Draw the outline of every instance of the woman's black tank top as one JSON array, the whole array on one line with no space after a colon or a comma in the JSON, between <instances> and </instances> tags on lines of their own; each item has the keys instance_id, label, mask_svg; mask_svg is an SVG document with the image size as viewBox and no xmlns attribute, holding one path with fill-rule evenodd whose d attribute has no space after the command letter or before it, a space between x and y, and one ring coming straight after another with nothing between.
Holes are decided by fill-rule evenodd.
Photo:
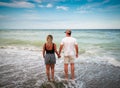
<instances>
[{"instance_id":1,"label":"woman's black tank top","mask_svg":"<svg viewBox=\"0 0 120 88\"><path fill-rule=\"evenodd\" d=\"M53 45L52 50L47 50L46 47L46 42L45 45L46 54L54 54L54 42Z\"/></svg>"}]
</instances>

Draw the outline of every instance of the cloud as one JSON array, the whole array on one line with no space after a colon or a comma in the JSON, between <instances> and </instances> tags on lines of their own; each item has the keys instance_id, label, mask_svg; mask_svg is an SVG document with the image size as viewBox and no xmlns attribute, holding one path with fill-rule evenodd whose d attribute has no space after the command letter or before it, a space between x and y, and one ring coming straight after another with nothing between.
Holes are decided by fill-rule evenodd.
<instances>
[{"instance_id":1,"label":"cloud","mask_svg":"<svg viewBox=\"0 0 120 88\"><path fill-rule=\"evenodd\" d=\"M102 3L101 2L104 4L110 2L110 0L99 0L102 1L98 3ZM94 2L96 0L86 0L89 2Z\"/></svg>"},{"instance_id":2,"label":"cloud","mask_svg":"<svg viewBox=\"0 0 120 88\"><path fill-rule=\"evenodd\" d=\"M87 0L88 2L92 2L94 0Z\"/></svg>"},{"instance_id":3,"label":"cloud","mask_svg":"<svg viewBox=\"0 0 120 88\"><path fill-rule=\"evenodd\" d=\"M30 9L25 10L31 14L32 13L36 13L38 11L31 9L33 10Z\"/></svg>"},{"instance_id":4,"label":"cloud","mask_svg":"<svg viewBox=\"0 0 120 88\"><path fill-rule=\"evenodd\" d=\"M105 4L110 2L110 0L105 0L101 3Z\"/></svg>"},{"instance_id":5,"label":"cloud","mask_svg":"<svg viewBox=\"0 0 120 88\"><path fill-rule=\"evenodd\" d=\"M42 0L33 0L38 3L42 3Z\"/></svg>"},{"instance_id":6,"label":"cloud","mask_svg":"<svg viewBox=\"0 0 120 88\"><path fill-rule=\"evenodd\" d=\"M109 12L113 11L116 12L114 11L119 12L120 10L120 5L113 5L109 6L106 6L103 10L103 8L98 9L98 11L105 12Z\"/></svg>"},{"instance_id":7,"label":"cloud","mask_svg":"<svg viewBox=\"0 0 120 88\"><path fill-rule=\"evenodd\" d=\"M68 7L62 6L56 6L56 9L59 9L67 11L68 9Z\"/></svg>"},{"instance_id":8,"label":"cloud","mask_svg":"<svg viewBox=\"0 0 120 88\"><path fill-rule=\"evenodd\" d=\"M38 14L34 14L32 13L30 14L23 14L22 17L24 19L33 20L40 19L40 16Z\"/></svg>"},{"instance_id":9,"label":"cloud","mask_svg":"<svg viewBox=\"0 0 120 88\"><path fill-rule=\"evenodd\" d=\"M14 1L10 3L2 2L0 2L0 6L12 7L17 8L31 8L35 7L35 5L29 2L25 1Z\"/></svg>"},{"instance_id":10,"label":"cloud","mask_svg":"<svg viewBox=\"0 0 120 88\"><path fill-rule=\"evenodd\" d=\"M108 9L112 6L104 5L105 4L106 4L110 2L110 0L104 0L101 2L94 2L83 5L78 8L77 9L77 13L91 13L97 11L98 12L105 11L103 12L108 11L112 11L114 9L110 10L112 9ZM118 7L118 4L117 6L113 6L112 8ZM89 0L87 1L91 1L93 0Z\"/></svg>"},{"instance_id":11,"label":"cloud","mask_svg":"<svg viewBox=\"0 0 120 88\"><path fill-rule=\"evenodd\" d=\"M120 8L120 4L118 5L112 5L107 7L107 9L113 9L111 10L116 9Z\"/></svg>"},{"instance_id":12,"label":"cloud","mask_svg":"<svg viewBox=\"0 0 120 88\"><path fill-rule=\"evenodd\" d=\"M0 19L5 18L5 17L6 16L0 15Z\"/></svg>"},{"instance_id":13,"label":"cloud","mask_svg":"<svg viewBox=\"0 0 120 88\"><path fill-rule=\"evenodd\" d=\"M42 8L46 7L43 5L38 5L38 7Z\"/></svg>"},{"instance_id":14,"label":"cloud","mask_svg":"<svg viewBox=\"0 0 120 88\"><path fill-rule=\"evenodd\" d=\"M75 12L78 13L85 14L88 13L92 13L92 11L83 10L79 10Z\"/></svg>"},{"instance_id":15,"label":"cloud","mask_svg":"<svg viewBox=\"0 0 120 88\"><path fill-rule=\"evenodd\" d=\"M46 5L37 5L41 8L52 8L53 6L53 5L49 3Z\"/></svg>"},{"instance_id":16,"label":"cloud","mask_svg":"<svg viewBox=\"0 0 120 88\"><path fill-rule=\"evenodd\" d=\"M87 4L82 6L78 8L77 9L77 13L89 13L95 10L98 5L98 8L100 3L95 3L93 4Z\"/></svg>"},{"instance_id":17,"label":"cloud","mask_svg":"<svg viewBox=\"0 0 120 88\"><path fill-rule=\"evenodd\" d=\"M0 15L0 21L3 21L9 19L9 16L5 15Z\"/></svg>"},{"instance_id":18,"label":"cloud","mask_svg":"<svg viewBox=\"0 0 120 88\"><path fill-rule=\"evenodd\" d=\"M50 8L54 6L51 4L47 4L47 6L45 7Z\"/></svg>"}]
</instances>

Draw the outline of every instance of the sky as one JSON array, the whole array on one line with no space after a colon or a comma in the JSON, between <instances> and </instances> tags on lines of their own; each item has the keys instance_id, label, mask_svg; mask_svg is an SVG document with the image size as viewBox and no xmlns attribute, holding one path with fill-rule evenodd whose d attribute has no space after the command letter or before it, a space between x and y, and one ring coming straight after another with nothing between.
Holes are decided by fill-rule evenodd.
<instances>
[{"instance_id":1,"label":"sky","mask_svg":"<svg viewBox=\"0 0 120 88\"><path fill-rule=\"evenodd\" d=\"M75 29L120 29L120 0L0 0L0 29L68 29L66 28Z\"/></svg>"}]
</instances>

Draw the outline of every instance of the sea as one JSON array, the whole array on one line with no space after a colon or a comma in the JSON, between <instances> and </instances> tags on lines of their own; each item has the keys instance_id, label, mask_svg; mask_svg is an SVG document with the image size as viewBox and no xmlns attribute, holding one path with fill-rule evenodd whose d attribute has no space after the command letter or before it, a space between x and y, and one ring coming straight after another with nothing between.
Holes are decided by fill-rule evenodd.
<instances>
[{"instance_id":1,"label":"sea","mask_svg":"<svg viewBox=\"0 0 120 88\"><path fill-rule=\"evenodd\" d=\"M47 82L44 60L42 56L42 48L45 42L46 42L46 38L49 34L53 35L53 42L57 44L57 48L58 50L61 42L61 41L65 36L65 29L0 29L0 88L42 88L44 87L40 87L43 83ZM65 87L57 87L60 88L120 88L120 35L120 29L72 29L71 28L72 32L71 36L75 38L76 38L78 44L79 50L79 57L75 59L75 81L73 84L71 80L70 67L69 70L69 80L67 84L63 82L64 86ZM55 73L55 78L56 82L62 82L63 79L64 81L64 67L63 62L64 64L64 58L63 54L62 54L60 59L56 58Z\"/></svg>"},{"instance_id":2,"label":"sea","mask_svg":"<svg viewBox=\"0 0 120 88\"><path fill-rule=\"evenodd\" d=\"M119 61L120 61L120 29L72 29L72 37L76 38L79 46L79 54L82 54L88 52L92 53L93 55L96 54L103 56L105 55L115 59ZM32 29L1 29L0 32L0 46L6 45L13 46L21 45L22 46L31 46L42 47L45 42L46 42L46 38L49 34L53 35L53 42L57 44L57 48L59 49L59 46L62 39L63 38L65 37L65 32L64 34L65 29Z\"/></svg>"}]
</instances>

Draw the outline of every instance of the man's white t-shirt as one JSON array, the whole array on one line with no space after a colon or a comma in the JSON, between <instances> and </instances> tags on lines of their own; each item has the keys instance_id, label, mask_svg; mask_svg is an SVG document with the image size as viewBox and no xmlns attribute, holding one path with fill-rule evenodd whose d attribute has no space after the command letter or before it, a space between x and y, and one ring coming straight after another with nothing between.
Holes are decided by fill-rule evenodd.
<instances>
[{"instance_id":1,"label":"man's white t-shirt","mask_svg":"<svg viewBox=\"0 0 120 88\"><path fill-rule=\"evenodd\" d=\"M66 37L62 39L61 45L63 45L64 51L64 56L71 56L75 57L75 45L77 45L77 42L75 38L71 37Z\"/></svg>"}]
</instances>

